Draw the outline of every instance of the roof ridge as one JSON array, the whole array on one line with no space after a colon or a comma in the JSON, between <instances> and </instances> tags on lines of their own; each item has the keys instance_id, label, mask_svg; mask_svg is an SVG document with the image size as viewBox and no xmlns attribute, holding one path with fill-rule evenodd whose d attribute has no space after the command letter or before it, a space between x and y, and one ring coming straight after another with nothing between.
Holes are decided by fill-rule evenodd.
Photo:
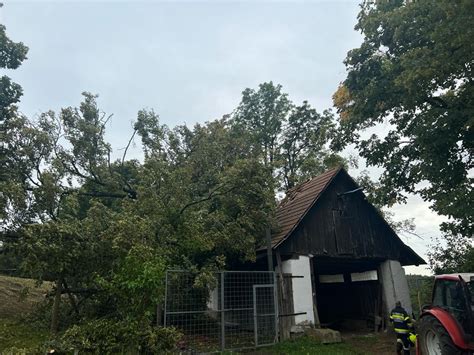
<instances>
[{"instance_id":1,"label":"roof ridge","mask_svg":"<svg viewBox=\"0 0 474 355\"><path fill-rule=\"evenodd\" d=\"M292 200L296 197L297 193L301 191L305 185L309 184L315 180L330 172L334 170L339 170L343 168L342 166L337 166L339 167L334 167L329 169L318 175L313 176L308 178L304 181L296 185L291 188L285 193L285 197L282 199L278 205L278 208L281 207L288 202Z\"/></svg>"}]
</instances>

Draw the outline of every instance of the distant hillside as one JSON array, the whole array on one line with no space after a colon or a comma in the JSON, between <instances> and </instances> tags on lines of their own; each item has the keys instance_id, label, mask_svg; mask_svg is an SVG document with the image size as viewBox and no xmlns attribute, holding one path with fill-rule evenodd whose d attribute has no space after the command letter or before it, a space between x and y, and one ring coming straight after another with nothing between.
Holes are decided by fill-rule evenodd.
<instances>
[{"instance_id":1,"label":"distant hillside","mask_svg":"<svg viewBox=\"0 0 474 355\"><path fill-rule=\"evenodd\" d=\"M434 277L430 276L416 275L406 275L410 291L410 295L414 313L418 318L419 312L419 306L422 306L431 302L431 294L433 286ZM418 300L418 292L420 296Z\"/></svg>"},{"instance_id":2,"label":"distant hillside","mask_svg":"<svg viewBox=\"0 0 474 355\"><path fill-rule=\"evenodd\" d=\"M34 280L0 275L0 319L11 319L16 320L21 316L31 311L34 305L44 299L51 286L50 282L44 282L41 286L37 287Z\"/></svg>"}]
</instances>

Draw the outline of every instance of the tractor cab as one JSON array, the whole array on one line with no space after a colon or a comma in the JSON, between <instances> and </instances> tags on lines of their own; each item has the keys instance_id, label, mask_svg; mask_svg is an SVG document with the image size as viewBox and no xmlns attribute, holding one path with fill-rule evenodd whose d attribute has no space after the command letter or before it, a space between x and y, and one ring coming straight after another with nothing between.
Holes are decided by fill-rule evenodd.
<instances>
[{"instance_id":1,"label":"tractor cab","mask_svg":"<svg viewBox=\"0 0 474 355\"><path fill-rule=\"evenodd\" d=\"M472 340L474 328L473 327L473 310L474 304L472 300L474 299L473 289L474 285L474 276L469 276L469 279L465 280L461 275L442 275L442 277L436 279L433 294L432 307L438 307L444 310L454 317L459 324L468 339L465 340ZM471 277L473 278L471 282Z\"/></svg>"},{"instance_id":2,"label":"tractor cab","mask_svg":"<svg viewBox=\"0 0 474 355\"><path fill-rule=\"evenodd\" d=\"M474 273L466 273L464 274L458 274L442 275L436 276L435 283L432 295L432 304L428 306L424 307L419 324L419 337L418 342L421 355L439 355L473 353L474 347Z\"/></svg>"}]
</instances>

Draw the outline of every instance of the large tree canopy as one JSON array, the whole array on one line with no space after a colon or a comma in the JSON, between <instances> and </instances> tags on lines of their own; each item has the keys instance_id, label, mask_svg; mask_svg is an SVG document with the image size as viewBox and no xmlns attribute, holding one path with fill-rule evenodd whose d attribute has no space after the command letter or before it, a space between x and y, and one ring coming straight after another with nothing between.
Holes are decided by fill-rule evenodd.
<instances>
[{"instance_id":1,"label":"large tree canopy","mask_svg":"<svg viewBox=\"0 0 474 355\"><path fill-rule=\"evenodd\" d=\"M12 141L10 131L14 127L21 124L17 121L22 119L19 116L17 104L22 94L22 89L20 85L14 82L8 76L4 75L0 77L0 192L0 221L6 218L6 211L10 206L10 196L4 192L11 187L12 180L17 182L17 173L25 168L21 165L16 165L11 158L16 154L15 149L11 144ZM16 43L7 37L5 26L0 24L0 69L17 69L26 58L28 48L21 42Z\"/></svg>"},{"instance_id":2,"label":"large tree canopy","mask_svg":"<svg viewBox=\"0 0 474 355\"><path fill-rule=\"evenodd\" d=\"M300 182L321 173L331 167L343 164L348 164L348 161L330 151L327 147L334 124L333 114L329 111L324 111L321 115L305 101L299 106L294 104L282 90L282 86L267 82L259 85L258 90L248 88L242 92L242 100L232 115L233 125L243 133L250 136L249 144L263 162L271 171L276 180L275 187L284 191L288 190Z\"/></svg>"},{"instance_id":3,"label":"large tree canopy","mask_svg":"<svg viewBox=\"0 0 474 355\"><path fill-rule=\"evenodd\" d=\"M276 190L287 190L300 181L345 160L326 149L334 119L330 112L317 113L307 102L295 106L281 90L281 86L266 82L256 90L245 90L240 104L233 114L221 119L191 127L179 126L172 128L162 124L156 112L143 110L138 113L132 134L119 158L115 158L111 145L105 139L106 125L112 117L99 110L96 96L86 92L79 107L67 107L58 112L48 111L35 118L24 117L17 109L22 88L5 76L0 79L1 147L1 239L3 252L14 250L18 257L16 261L23 274L36 279L53 281L55 285L52 306L51 331L58 332L62 294L67 294L71 313L69 320L75 322L104 315L126 321L150 321L157 306L162 300L164 271L169 267L198 270L204 281L209 271L253 260L267 228L272 225ZM4 26L0 26L0 68L16 69L26 57L27 48L6 38ZM127 152L134 139L141 141L143 160L127 159Z\"/></svg>"},{"instance_id":4,"label":"large tree canopy","mask_svg":"<svg viewBox=\"0 0 474 355\"><path fill-rule=\"evenodd\" d=\"M202 270L203 275L206 270L226 267L234 263L254 260L256 247L260 245L265 229L271 222L274 199L272 178L269 170L254 153L247 143L249 139L225 120L218 120L193 127L179 126L172 129L160 124L158 116L152 111L139 111L132 137L140 137L145 152L143 161L128 160L126 148L119 160L111 160L111 146L104 140L105 126L110 117L99 111L96 96L84 92L84 99L79 108L65 108L58 114L48 111L35 120L20 117L17 124L9 129L7 144L15 149L8 159L24 167L13 181L5 183L4 195L10 197L3 222L6 228L18 237L17 250L20 255L24 272L37 279L55 281L57 294L53 315L52 331L58 328L60 293L76 294L69 300L92 300L92 304L106 306L110 313L128 317L149 317L163 295L162 282L165 269L171 267ZM73 302L78 317L83 311ZM81 302L82 308L91 302Z\"/></svg>"},{"instance_id":5,"label":"large tree canopy","mask_svg":"<svg viewBox=\"0 0 474 355\"><path fill-rule=\"evenodd\" d=\"M133 133L119 159L112 159L112 149L105 139L106 124L111 117L99 110L96 96L85 92L83 101L78 108L68 107L57 113L49 111L32 120L22 116L15 117L5 138L11 150L9 156L12 166L21 166L14 179L5 182L4 194L8 199L3 224L18 237L17 250L21 256L22 270L36 279L55 281L57 291L53 309L52 331L57 331L61 293L68 293L77 317L107 309L108 314L122 317L149 317L163 296L162 281L165 269L172 267L200 270L203 276L207 271L254 260L256 247L261 246L265 229L272 225L276 187L290 188L299 181L342 161L339 156L331 154L326 147L333 118L329 111L319 115L306 101L300 106L293 105L279 87L269 83L261 85L258 91L246 90L235 115L192 127L182 126L171 128L161 124L156 112L143 110L138 113ZM127 150L134 138L140 139L144 154L143 161L127 159Z\"/></svg>"},{"instance_id":6,"label":"large tree canopy","mask_svg":"<svg viewBox=\"0 0 474 355\"><path fill-rule=\"evenodd\" d=\"M16 43L9 39L6 34L6 27L0 24L0 68L5 69L17 69L26 58L26 55L29 49L21 42ZM22 94L22 90L20 85L13 82L8 76L4 75L0 78L0 124L16 113L17 106L15 106L19 101Z\"/></svg>"},{"instance_id":7,"label":"large tree canopy","mask_svg":"<svg viewBox=\"0 0 474 355\"><path fill-rule=\"evenodd\" d=\"M365 36L361 46L350 51L345 61L348 72L347 77L334 95L334 103L340 115L339 134L333 145L339 149L353 143L369 165L383 167L381 195L386 205L405 200L407 193L417 193L432 204L433 211L450 218L449 222L442 225L442 229L448 233L472 236L474 232L473 152L474 144L474 56L474 1L437 1L433 2L396 0L398 1L367 1L363 3L356 27Z\"/></svg>"}]
</instances>

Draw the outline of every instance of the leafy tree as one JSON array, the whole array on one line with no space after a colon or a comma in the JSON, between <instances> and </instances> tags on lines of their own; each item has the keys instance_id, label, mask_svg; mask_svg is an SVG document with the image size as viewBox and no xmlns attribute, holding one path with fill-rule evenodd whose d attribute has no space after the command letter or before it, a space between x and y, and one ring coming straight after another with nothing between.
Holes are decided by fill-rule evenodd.
<instances>
[{"instance_id":1,"label":"leafy tree","mask_svg":"<svg viewBox=\"0 0 474 355\"><path fill-rule=\"evenodd\" d=\"M79 313L73 292L89 296L91 289L96 289L92 275L109 272L114 260L121 255L117 253L104 233L123 200L135 197L129 176L136 164L132 162L110 162L110 148L103 138L107 117L98 110L95 96L85 93L84 100L79 109L66 108L58 116L53 112L44 113L35 122L23 117L16 119L17 124L11 126L6 137L8 146L13 148L7 157L11 163L23 167L16 173L16 178L6 182L4 192L9 198L9 209L5 221L10 231L19 237L17 249L22 259L22 268L28 275L38 279L56 281L51 331L57 332L61 293L67 293L74 309ZM100 219L106 213L111 219Z\"/></svg>"},{"instance_id":2,"label":"leafy tree","mask_svg":"<svg viewBox=\"0 0 474 355\"><path fill-rule=\"evenodd\" d=\"M248 131L252 133L255 147L262 150L261 154L266 165L272 165L278 152L279 140L282 128L293 105L288 98L287 94L282 92L282 86L267 82L259 85L258 91L248 88L242 92L242 100L232 116L236 123L240 125Z\"/></svg>"},{"instance_id":3,"label":"leafy tree","mask_svg":"<svg viewBox=\"0 0 474 355\"><path fill-rule=\"evenodd\" d=\"M21 165L15 165L10 158L15 151L15 147L10 145L11 141L8 136L10 135L10 130L21 123L21 118L19 114L17 105L22 94L22 89L20 85L13 82L8 76L4 75L0 77L0 139L1 143L0 148L0 191L0 219L3 222L6 216L6 210L11 208L10 202L14 196L8 194L6 191L11 189L13 184L12 181L22 183L17 178L16 173L23 168ZM21 42L14 42L7 37L5 26L0 24L0 68L13 70L18 68L26 58L28 48ZM19 189L18 184L13 189Z\"/></svg>"},{"instance_id":4,"label":"leafy tree","mask_svg":"<svg viewBox=\"0 0 474 355\"><path fill-rule=\"evenodd\" d=\"M393 213L385 208L384 201L380 193L383 188L380 182L372 180L367 170L363 170L357 178L358 185L362 187L367 198L383 216L384 218L394 231L398 233L418 237L416 238L421 238L415 231L416 228L414 218L410 218L396 221Z\"/></svg>"},{"instance_id":5,"label":"leafy tree","mask_svg":"<svg viewBox=\"0 0 474 355\"><path fill-rule=\"evenodd\" d=\"M431 267L436 274L470 272L474 269L474 246L472 238L459 235L452 235L448 234L441 239L437 239L428 252L428 256Z\"/></svg>"},{"instance_id":6,"label":"leafy tree","mask_svg":"<svg viewBox=\"0 0 474 355\"><path fill-rule=\"evenodd\" d=\"M306 100L301 105L293 107L288 116L287 121L282 133L280 150L278 155L285 191L291 188L301 181L323 172L326 168L344 163L342 159L334 154L330 153L325 149L325 145L328 141L329 132L333 127L333 122L334 118L330 111L324 111L322 115L317 113L315 109L310 106Z\"/></svg>"},{"instance_id":7,"label":"leafy tree","mask_svg":"<svg viewBox=\"0 0 474 355\"><path fill-rule=\"evenodd\" d=\"M10 246L7 242L14 238L7 230L7 226L8 214L15 213L14 205L20 202L22 193L22 181L17 174L25 169L22 164L15 164L11 158L15 151L15 147L11 145L10 133L13 127L21 125L22 118L18 111L17 105L22 94L22 89L20 85L12 81L7 75L0 76L0 269L15 269L18 264L18 259L12 254ZM5 26L0 24L0 68L10 70L17 69L26 58L28 49L22 42L15 42L8 38Z\"/></svg>"},{"instance_id":8,"label":"leafy tree","mask_svg":"<svg viewBox=\"0 0 474 355\"><path fill-rule=\"evenodd\" d=\"M0 24L0 68L5 69L17 69L26 58L28 49L22 42L14 42L7 37L5 26ZM11 80L8 76L5 75L0 78L0 122L2 125L17 114L17 107L16 105L19 101L22 94L22 90L21 86Z\"/></svg>"},{"instance_id":9,"label":"leafy tree","mask_svg":"<svg viewBox=\"0 0 474 355\"><path fill-rule=\"evenodd\" d=\"M328 168L350 163L338 155L328 150L327 146L333 126L334 117L330 111L324 111L321 115L305 101L299 106L294 105L289 99L287 94L282 92L282 86L268 82L259 85L258 90L249 89L243 90L241 102L233 113L232 120L235 129L240 130L241 134L249 137L248 145L252 148L254 152L271 171L276 180L275 184L277 188L285 191L293 187L298 183L321 173Z\"/></svg>"},{"instance_id":10,"label":"leafy tree","mask_svg":"<svg viewBox=\"0 0 474 355\"><path fill-rule=\"evenodd\" d=\"M144 118L150 125L147 132L165 132L162 140L153 140L153 146L147 145L146 137L138 130L148 154L144 164L143 200L149 211L159 215L151 217L157 222L158 234L166 233L176 239L175 245L183 249L181 254L193 258L193 264L200 263L212 256L221 255L243 260L253 259L255 252L256 237L263 235L265 222L270 214L274 200L268 171L260 162L253 158L245 139L232 128L226 120L210 122L204 125L196 125L192 131L181 125L172 130L159 126L157 118L149 119L155 114L142 112L135 127L144 127Z\"/></svg>"},{"instance_id":11,"label":"leafy tree","mask_svg":"<svg viewBox=\"0 0 474 355\"><path fill-rule=\"evenodd\" d=\"M473 146L474 88L473 71L474 3L470 1L440 1L432 2L400 1L364 1L356 27L365 37L360 47L350 51L345 61L348 72L347 77L334 95L334 103L340 115L339 135L332 146L340 149L353 143L369 165L383 167L381 196L385 204L406 200L406 193L415 193L431 203L431 208L438 213L450 217L449 221L442 224L442 230L452 235L472 236L474 232L474 199L472 171L473 167ZM382 135L372 128L385 128Z\"/></svg>"},{"instance_id":12,"label":"leafy tree","mask_svg":"<svg viewBox=\"0 0 474 355\"><path fill-rule=\"evenodd\" d=\"M66 293L76 320L105 314L125 320L150 321L158 303L162 301L164 272L169 267L192 268L204 273L239 262L255 259L255 245L260 245L265 226L269 224L274 204L273 187L269 171L248 147L246 139L224 119L189 128L181 125L172 129L160 124L158 116L149 110L139 112L132 138L137 135L141 138L145 154L144 163L126 159L126 149L121 159L111 161L111 147L104 139L105 125L109 117L98 109L96 96L84 92L84 99L79 108L65 108L59 114L47 112L34 122L22 117L22 124L11 130L9 136L16 152L10 159L23 163L26 168L22 173L14 212L8 215L10 226L14 226L19 238L16 248L22 259L22 269L32 278L55 281L55 294L52 313L51 332L58 330L62 294Z\"/></svg>"}]
</instances>

